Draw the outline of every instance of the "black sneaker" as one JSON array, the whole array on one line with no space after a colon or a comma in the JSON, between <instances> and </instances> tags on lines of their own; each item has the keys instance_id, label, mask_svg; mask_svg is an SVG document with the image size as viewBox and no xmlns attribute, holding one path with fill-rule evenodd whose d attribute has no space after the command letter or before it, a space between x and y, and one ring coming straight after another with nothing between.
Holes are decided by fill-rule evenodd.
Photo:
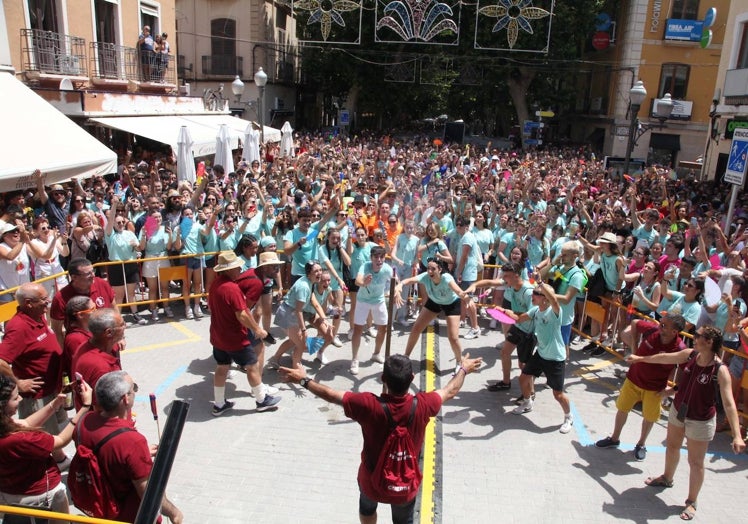
<instances>
[{"instance_id":1,"label":"black sneaker","mask_svg":"<svg viewBox=\"0 0 748 524\"><path fill-rule=\"evenodd\" d=\"M595 446L599 448L607 448L618 447L620 444L620 440L615 440L608 436L605 438L596 442Z\"/></svg>"},{"instance_id":2,"label":"black sneaker","mask_svg":"<svg viewBox=\"0 0 748 524\"><path fill-rule=\"evenodd\" d=\"M273 335L268 332L267 336L263 339L264 342L269 345L272 345L276 343L276 339L273 336Z\"/></svg>"},{"instance_id":3,"label":"black sneaker","mask_svg":"<svg viewBox=\"0 0 748 524\"><path fill-rule=\"evenodd\" d=\"M494 383L487 386L487 390L490 391L495 392L503 390L507 390L511 388L511 383L504 382L503 380Z\"/></svg>"},{"instance_id":4,"label":"black sneaker","mask_svg":"<svg viewBox=\"0 0 748 524\"><path fill-rule=\"evenodd\" d=\"M277 404L281 401L281 397L277 396L266 395L264 401L261 403L256 401L256 409L258 412L262 412L270 410L275 408Z\"/></svg>"},{"instance_id":5,"label":"black sneaker","mask_svg":"<svg viewBox=\"0 0 748 524\"><path fill-rule=\"evenodd\" d=\"M641 445L637 444L634 449L634 455L637 461L642 461L646 458L647 452L647 451L646 447Z\"/></svg>"},{"instance_id":6,"label":"black sneaker","mask_svg":"<svg viewBox=\"0 0 748 524\"><path fill-rule=\"evenodd\" d=\"M599 356L603 355L606 351L605 350L602 346L597 346L596 348L591 351L591 356Z\"/></svg>"},{"instance_id":7,"label":"black sneaker","mask_svg":"<svg viewBox=\"0 0 748 524\"><path fill-rule=\"evenodd\" d=\"M233 408L234 402L226 400L221 408L214 404L212 411L212 415L215 417L221 416L224 413L228 411Z\"/></svg>"}]
</instances>

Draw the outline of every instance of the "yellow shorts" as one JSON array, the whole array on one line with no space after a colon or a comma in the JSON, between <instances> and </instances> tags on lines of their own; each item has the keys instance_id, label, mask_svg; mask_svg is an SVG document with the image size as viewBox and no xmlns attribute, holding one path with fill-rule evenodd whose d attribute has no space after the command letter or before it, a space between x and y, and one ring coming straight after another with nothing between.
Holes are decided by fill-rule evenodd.
<instances>
[{"instance_id":1,"label":"yellow shorts","mask_svg":"<svg viewBox=\"0 0 748 524\"><path fill-rule=\"evenodd\" d=\"M657 391L646 390L635 385L628 379L626 379L620 391L616 404L618 410L629 413L637 402L642 402L642 417L649 422L655 422L659 420L660 416L660 411L661 399Z\"/></svg>"}]
</instances>

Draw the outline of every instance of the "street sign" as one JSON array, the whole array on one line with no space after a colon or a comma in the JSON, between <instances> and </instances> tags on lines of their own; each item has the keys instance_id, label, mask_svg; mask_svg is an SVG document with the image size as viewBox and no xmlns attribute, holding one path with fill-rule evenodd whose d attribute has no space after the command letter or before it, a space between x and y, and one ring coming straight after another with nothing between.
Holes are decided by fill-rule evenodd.
<instances>
[{"instance_id":1,"label":"street sign","mask_svg":"<svg viewBox=\"0 0 748 524\"><path fill-rule=\"evenodd\" d=\"M341 126L346 126L350 124L350 118L349 111L347 110L340 110L339 117L339 122Z\"/></svg>"},{"instance_id":2,"label":"street sign","mask_svg":"<svg viewBox=\"0 0 748 524\"><path fill-rule=\"evenodd\" d=\"M746 166L748 163L748 129L735 129L733 136L731 147L724 179L726 182L740 186L743 186L745 178Z\"/></svg>"},{"instance_id":3,"label":"street sign","mask_svg":"<svg viewBox=\"0 0 748 524\"><path fill-rule=\"evenodd\" d=\"M552 111L535 111L535 116L543 118L553 118L556 114Z\"/></svg>"}]
</instances>

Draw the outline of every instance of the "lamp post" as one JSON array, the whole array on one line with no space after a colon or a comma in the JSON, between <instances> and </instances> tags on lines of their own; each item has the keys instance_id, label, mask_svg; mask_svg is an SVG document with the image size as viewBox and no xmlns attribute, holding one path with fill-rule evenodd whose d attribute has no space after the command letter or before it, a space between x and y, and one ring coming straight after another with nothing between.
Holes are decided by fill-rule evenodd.
<instances>
[{"instance_id":1,"label":"lamp post","mask_svg":"<svg viewBox=\"0 0 748 524\"><path fill-rule=\"evenodd\" d=\"M258 112L260 128L260 133L261 145L264 145L264 99L265 87L267 83L268 77L261 66L254 75L254 80L256 85L259 89Z\"/></svg>"},{"instance_id":2,"label":"lamp post","mask_svg":"<svg viewBox=\"0 0 748 524\"><path fill-rule=\"evenodd\" d=\"M674 105L670 93L666 93L658 102L654 109L654 116L660 123L656 124L638 121L638 112L647 95L643 82L639 79L629 91L630 101L630 125L624 165L624 174L629 175L629 170L632 152L637 143L638 139L649 130L655 127L659 129L665 127L664 122L670 117Z\"/></svg>"},{"instance_id":3,"label":"lamp post","mask_svg":"<svg viewBox=\"0 0 748 524\"><path fill-rule=\"evenodd\" d=\"M629 169L632 152L636 142L635 135L638 119L638 113L643 102L647 95L647 92L642 81L639 79L629 91L630 101L630 122L628 139L624 165L624 174L629 175Z\"/></svg>"},{"instance_id":4,"label":"lamp post","mask_svg":"<svg viewBox=\"0 0 748 524\"><path fill-rule=\"evenodd\" d=\"M245 85L242 81L238 75L236 75L234 80L231 85L231 90L235 97L235 101L238 105L241 101L241 97L243 94L245 89Z\"/></svg>"}]
</instances>

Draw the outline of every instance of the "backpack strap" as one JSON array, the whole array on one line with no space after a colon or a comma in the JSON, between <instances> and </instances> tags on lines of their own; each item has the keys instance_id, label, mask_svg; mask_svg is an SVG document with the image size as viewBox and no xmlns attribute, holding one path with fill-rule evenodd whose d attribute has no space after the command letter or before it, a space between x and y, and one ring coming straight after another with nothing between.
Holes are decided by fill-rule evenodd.
<instances>
[{"instance_id":1,"label":"backpack strap","mask_svg":"<svg viewBox=\"0 0 748 524\"><path fill-rule=\"evenodd\" d=\"M377 397L382 407L387 418L389 428L393 428L401 424L395 424L390 410L387 403L380 397ZM412 401L408 419L407 420L406 427L411 426L414 420L415 413L418 402L416 396L414 396Z\"/></svg>"},{"instance_id":2,"label":"backpack strap","mask_svg":"<svg viewBox=\"0 0 748 524\"><path fill-rule=\"evenodd\" d=\"M108 434L96 444L92 450L93 454L98 456L98 452L108 441L122 433L132 431L132 428L125 427L121 427L113 431ZM79 445L81 441L81 427L83 426L83 422L85 418L90 412L90 411L84 415L80 419L76 425L76 433L77 435L76 444Z\"/></svg>"}]
</instances>

